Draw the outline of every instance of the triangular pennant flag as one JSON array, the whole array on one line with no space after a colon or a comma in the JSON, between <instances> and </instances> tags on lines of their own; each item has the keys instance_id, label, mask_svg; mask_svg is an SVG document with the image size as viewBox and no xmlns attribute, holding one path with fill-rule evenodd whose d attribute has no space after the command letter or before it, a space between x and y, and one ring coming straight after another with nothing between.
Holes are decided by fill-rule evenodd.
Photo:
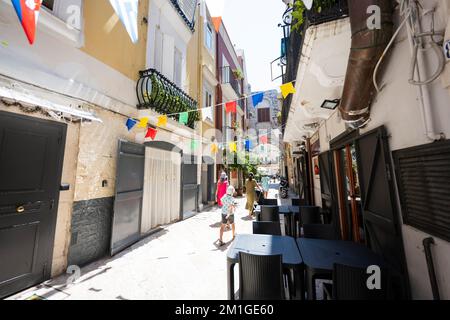
<instances>
[{"instance_id":1,"label":"triangular pennant flag","mask_svg":"<svg viewBox=\"0 0 450 320\"><path fill-rule=\"evenodd\" d=\"M209 117L210 120L214 120L212 119L213 117L212 113L213 107L206 107L201 110L202 117L202 121L206 121Z\"/></svg>"},{"instance_id":2,"label":"triangular pennant flag","mask_svg":"<svg viewBox=\"0 0 450 320\"><path fill-rule=\"evenodd\" d=\"M230 102L226 103L226 113L236 113L237 103L236 101L232 101L234 102Z\"/></svg>"},{"instance_id":3,"label":"triangular pennant flag","mask_svg":"<svg viewBox=\"0 0 450 320\"><path fill-rule=\"evenodd\" d=\"M255 107L264 100L264 92L259 92L261 93L257 93L252 96L252 98L253 106Z\"/></svg>"},{"instance_id":4,"label":"triangular pennant flag","mask_svg":"<svg viewBox=\"0 0 450 320\"><path fill-rule=\"evenodd\" d=\"M197 150L198 146L198 141L194 139L192 139L191 142L191 150L193 151Z\"/></svg>"},{"instance_id":5,"label":"triangular pennant flag","mask_svg":"<svg viewBox=\"0 0 450 320\"><path fill-rule=\"evenodd\" d=\"M40 9L41 8L42 0L11 0L16 12L19 19L30 44L34 44L37 23Z\"/></svg>"},{"instance_id":6,"label":"triangular pennant flag","mask_svg":"<svg viewBox=\"0 0 450 320\"><path fill-rule=\"evenodd\" d=\"M245 142L245 149L246 151L250 151L251 147L251 141L248 139L246 139Z\"/></svg>"},{"instance_id":7,"label":"triangular pennant flag","mask_svg":"<svg viewBox=\"0 0 450 320\"><path fill-rule=\"evenodd\" d=\"M182 124L186 125L188 122L189 117L189 113L188 112L184 112L179 115L179 122Z\"/></svg>"},{"instance_id":8,"label":"triangular pennant flag","mask_svg":"<svg viewBox=\"0 0 450 320\"><path fill-rule=\"evenodd\" d=\"M141 119L138 125L139 128L146 128L148 124L149 118L147 117L145 117Z\"/></svg>"},{"instance_id":9,"label":"triangular pennant flag","mask_svg":"<svg viewBox=\"0 0 450 320\"><path fill-rule=\"evenodd\" d=\"M145 138L152 138L150 139L155 140L157 134L157 130L153 128L148 128Z\"/></svg>"},{"instance_id":10,"label":"triangular pennant flag","mask_svg":"<svg viewBox=\"0 0 450 320\"><path fill-rule=\"evenodd\" d=\"M133 119L129 118L126 123L126 125L128 129L129 132L137 123L137 121Z\"/></svg>"},{"instance_id":11,"label":"triangular pennant flag","mask_svg":"<svg viewBox=\"0 0 450 320\"><path fill-rule=\"evenodd\" d=\"M231 152L237 152L237 144L236 142L232 142L230 143L229 144L229 148Z\"/></svg>"},{"instance_id":12,"label":"triangular pennant flag","mask_svg":"<svg viewBox=\"0 0 450 320\"><path fill-rule=\"evenodd\" d=\"M165 115L161 115L163 116L159 116L157 124L158 127L165 127L167 125L168 117Z\"/></svg>"},{"instance_id":13,"label":"triangular pennant flag","mask_svg":"<svg viewBox=\"0 0 450 320\"><path fill-rule=\"evenodd\" d=\"M138 40L138 0L109 0L115 12L125 27L133 43L136 43Z\"/></svg>"},{"instance_id":14,"label":"triangular pennant flag","mask_svg":"<svg viewBox=\"0 0 450 320\"><path fill-rule=\"evenodd\" d=\"M284 98L286 98L289 94L293 93L292 94L296 93L296 91L295 87L294 87L292 82L291 82L284 84L280 86L283 97Z\"/></svg>"},{"instance_id":15,"label":"triangular pennant flag","mask_svg":"<svg viewBox=\"0 0 450 320\"><path fill-rule=\"evenodd\" d=\"M211 146L211 153L213 154L217 154L219 150L219 148L217 144L213 143Z\"/></svg>"},{"instance_id":16,"label":"triangular pennant flag","mask_svg":"<svg viewBox=\"0 0 450 320\"><path fill-rule=\"evenodd\" d=\"M261 136L260 139L260 143L263 144L267 144L268 142L268 138L265 134L264 136Z\"/></svg>"}]
</instances>

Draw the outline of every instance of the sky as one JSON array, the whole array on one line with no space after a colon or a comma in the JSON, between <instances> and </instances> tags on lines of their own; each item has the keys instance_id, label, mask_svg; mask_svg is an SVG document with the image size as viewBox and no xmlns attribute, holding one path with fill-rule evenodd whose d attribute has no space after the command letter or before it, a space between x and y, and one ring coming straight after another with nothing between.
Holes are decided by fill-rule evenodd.
<instances>
[{"instance_id":1,"label":"sky","mask_svg":"<svg viewBox=\"0 0 450 320\"><path fill-rule=\"evenodd\" d=\"M248 80L252 87L252 92L276 89L282 84L280 79L274 82L271 81L271 71L270 62L274 60L280 56L280 44L283 33L281 28L277 26L282 20L282 16L287 6L280 0L206 0L207 4L212 16L222 16L229 35L236 49L243 49L246 56ZM279 68L275 71L279 72Z\"/></svg>"}]
</instances>

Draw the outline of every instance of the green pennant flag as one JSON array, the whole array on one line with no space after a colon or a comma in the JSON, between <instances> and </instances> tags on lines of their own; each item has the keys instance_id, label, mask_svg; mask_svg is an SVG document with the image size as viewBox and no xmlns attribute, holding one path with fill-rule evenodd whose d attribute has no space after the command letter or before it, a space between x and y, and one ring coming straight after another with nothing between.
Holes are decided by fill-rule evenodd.
<instances>
[{"instance_id":1,"label":"green pennant flag","mask_svg":"<svg viewBox=\"0 0 450 320\"><path fill-rule=\"evenodd\" d=\"M189 117L189 113L188 112L184 112L179 115L179 123L186 125L188 122Z\"/></svg>"},{"instance_id":2,"label":"green pennant flag","mask_svg":"<svg viewBox=\"0 0 450 320\"><path fill-rule=\"evenodd\" d=\"M198 148L198 141L194 139L192 140L191 141L191 150L194 151Z\"/></svg>"}]
</instances>

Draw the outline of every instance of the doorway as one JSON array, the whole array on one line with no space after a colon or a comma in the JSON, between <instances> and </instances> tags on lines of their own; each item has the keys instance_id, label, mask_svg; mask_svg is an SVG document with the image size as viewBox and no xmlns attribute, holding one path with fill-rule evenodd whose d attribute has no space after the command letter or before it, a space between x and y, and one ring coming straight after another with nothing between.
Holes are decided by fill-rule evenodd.
<instances>
[{"instance_id":1,"label":"doorway","mask_svg":"<svg viewBox=\"0 0 450 320\"><path fill-rule=\"evenodd\" d=\"M66 136L67 126L61 123L13 114L6 112L0 112L0 287L0 299L47 280L50 278L60 188Z\"/></svg>"},{"instance_id":2,"label":"doorway","mask_svg":"<svg viewBox=\"0 0 450 320\"><path fill-rule=\"evenodd\" d=\"M363 222L361 202L361 192L358 175L359 171L358 168L355 144L353 143L349 143L344 146L334 151L336 178L336 185L338 192L338 207L340 219L342 226L343 233L342 235L344 239L362 243L365 243L365 234Z\"/></svg>"}]
</instances>

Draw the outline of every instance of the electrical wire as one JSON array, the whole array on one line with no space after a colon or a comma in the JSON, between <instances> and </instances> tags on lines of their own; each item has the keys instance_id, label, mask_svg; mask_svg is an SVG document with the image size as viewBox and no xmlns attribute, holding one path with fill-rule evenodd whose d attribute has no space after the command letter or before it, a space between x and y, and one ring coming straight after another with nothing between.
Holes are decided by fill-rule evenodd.
<instances>
[{"instance_id":1,"label":"electrical wire","mask_svg":"<svg viewBox=\"0 0 450 320\"><path fill-rule=\"evenodd\" d=\"M394 42L401 30L406 24L408 20L412 13L410 8L409 7L409 0L402 0L400 4L400 15L406 15L403 21L402 21L392 37L390 41L386 47L375 68L374 70L373 77L373 84L378 94L381 90L377 82L377 76L379 68L386 55L389 51ZM405 3L408 3L408 5L405 9Z\"/></svg>"}]
</instances>

